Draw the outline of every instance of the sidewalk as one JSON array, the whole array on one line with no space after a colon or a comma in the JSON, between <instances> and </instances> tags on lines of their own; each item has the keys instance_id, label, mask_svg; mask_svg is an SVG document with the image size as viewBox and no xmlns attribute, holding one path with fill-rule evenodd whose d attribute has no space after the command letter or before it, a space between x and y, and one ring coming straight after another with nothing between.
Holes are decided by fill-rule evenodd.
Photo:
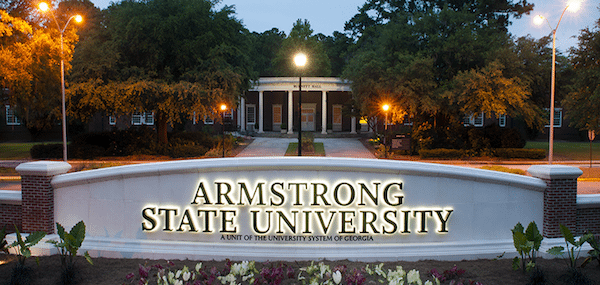
<instances>
[{"instance_id":1,"label":"sidewalk","mask_svg":"<svg viewBox=\"0 0 600 285\"><path fill-rule=\"evenodd\" d=\"M376 158L369 150L365 148L359 140L355 138L318 138L313 141L323 143L325 150L326 157L368 158L374 159ZM237 157L284 156L289 144L298 140L294 138L278 138L256 137L253 142L237 155Z\"/></svg>"}]
</instances>

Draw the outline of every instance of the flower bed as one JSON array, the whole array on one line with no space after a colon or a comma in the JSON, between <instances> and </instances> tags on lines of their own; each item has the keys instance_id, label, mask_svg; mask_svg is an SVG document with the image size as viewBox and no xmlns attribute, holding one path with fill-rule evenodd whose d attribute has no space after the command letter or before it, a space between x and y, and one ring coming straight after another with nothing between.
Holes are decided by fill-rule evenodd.
<instances>
[{"instance_id":1,"label":"flower bed","mask_svg":"<svg viewBox=\"0 0 600 285\"><path fill-rule=\"evenodd\" d=\"M520 271L512 271L512 259L501 259L497 260L441 261L428 260L416 262L386 262L381 268L382 272L397 271L397 266L401 266L406 273L414 270L419 272L419 276L424 285L427 279L433 282L432 273L433 268L443 276L445 271L464 271L456 281L464 280L466 285L471 280L485 285L496 284L527 284L529 280L529 273L525 274ZM183 276L183 269L186 265L189 271L195 271L198 261L187 260L179 261L174 261L170 264L164 260L94 258L94 265L88 264L83 257L78 257L76 264L77 269L76 276L77 284L111 284L139 284L140 264L146 268L159 264L167 271L172 272L175 276L180 269L180 280ZM28 260L27 266L30 270L31 285L56 284L60 278L60 260L58 256L42 256L39 266L32 260ZM345 268L345 277L352 276L361 276L365 278L363 284L389 284L380 275L367 273L366 266L374 272L380 263L368 263L344 261L326 261L322 264L329 267L331 281L335 282L333 278L334 269ZM273 262L267 263L255 262L255 268L261 273L263 268L270 268L270 274L274 276L279 270L286 274L289 267L294 272L293 278L282 278L281 284L304 284L299 276L309 277L308 269L311 265L310 261L298 262ZM545 274L545 279L553 284L569 284L565 281L559 281L567 277L568 270L563 259L540 259L537 264ZM0 285L8 281L17 259L11 255L0 255ZM202 261L202 271L206 274L219 273L222 277L227 267L227 261ZM595 262L579 270L594 284L600 284L600 268ZM148 271L149 284L157 284L158 267ZM313 266L320 268L319 262L312 262ZM213 284L224 284L219 280L215 279ZM129 279L125 278L131 273L135 275ZM247 285L249 280L238 282ZM440 284L450 284L450 279ZM348 284L345 279L339 284ZM230 268L233 264L242 262L231 262Z\"/></svg>"}]
</instances>

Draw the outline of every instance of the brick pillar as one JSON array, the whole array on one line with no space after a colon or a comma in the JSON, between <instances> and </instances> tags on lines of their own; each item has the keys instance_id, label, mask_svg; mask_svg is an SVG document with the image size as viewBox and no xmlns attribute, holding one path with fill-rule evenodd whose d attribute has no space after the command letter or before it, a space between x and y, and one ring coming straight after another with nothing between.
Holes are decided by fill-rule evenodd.
<instances>
[{"instance_id":1,"label":"brick pillar","mask_svg":"<svg viewBox=\"0 0 600 285\"><path fill-rule=\"evenodd\" d=\"M536 165L529 168L528 172L534 177L542 179L547 184L544 194L544 203L543 236L549 238L556 238L562 236L559 225L561 224L567 227L573 232L577 232L577 178L582 175L582 171L578 168L574 167L557 165Z\"/></svg>"},{"instance_id":2,"label":"brick pillar","mask_svg":"<svg viewBox=\"0 0 600 285\"><path fill-rule=\"evenodd\" d=\"M20 164L15 170L21 174L22 213L22 231L28 233L39 231L43 231L49 234L54 233L54 190L51 184L52 178L56 175L67 173L72 166L65 162L38 161Z\"/></svg>"}]
</instances>

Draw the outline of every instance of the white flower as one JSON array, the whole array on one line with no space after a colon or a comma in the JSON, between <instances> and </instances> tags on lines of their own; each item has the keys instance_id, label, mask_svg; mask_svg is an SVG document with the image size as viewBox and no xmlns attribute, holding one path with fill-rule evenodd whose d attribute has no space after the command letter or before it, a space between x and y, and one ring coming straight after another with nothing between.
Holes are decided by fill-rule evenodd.
<instances>
[{"instance_id":1,"label":"white flower","mask_svg":"<svg viewBox=\"0 0 600 285\"><path fill-rule=\"evenodd\" d=\"M178 270L176 273L175 278L178 279L180 278L182 274L182 270Z\"/></svg>"},{"instance_id":2,"label":"white flower","mask_svg":"<svg viewBox=\"0 0 600 285\"><path fill-rule=\"evenodd\" d=\"M249 275L246 275L242 277L242 281L246 281L253 278L254 277L254 273L250 273Z\"/></svg>"},{"instance_id":3,"label":"white flower","mask_svg":"<svg viewBox=\"0 0 600 285\"><path fill-rule=\"evenodd\" d=\"M175 279L174 276L175 278L175 274L173 272L169 272L168 275L168 280L170 283L174 283Z\"/></svg>"},{"instance_id":4,"label":"white flower","mask_svg":"<svg viewBox=\"0 0 600 285\"><path fill-rule=\"evenodd\" d=\"M426 285L432 285L434 284L430 281L428 280L423 284Z\"/></svg>"},{"instance_id":5,"label":"white flower","mask_svg":"<svg viewBox=\"0 0 600 285\"><path fill-rule=\"evenodd\" d=\"M320 271L320 278L323 278L325 273L328 271L329 271L329 266L324 264L324 263L320 262L322 263L319 263Z\"/></svg>"},{"instance_id":6,"label":"white flower","mask_svg":"<svg viewBox=\"0 0 600 285\"><path fill-rule=\"evenodd\" d=\"M176 285L183 285L183 281L179 280L178 280L173 284Z\"/></svg>"},{"instance_id":7,"label":"white flower","mask_svg":"<svg viewBox=\"0 0 600 285\"><path fill-rule=\"evenodd\" d=\"M197 272L200 272L200 270L202 267L202 263L200 262L196 264L195 269Z\"/></svg>"},{"instance_id":8,"label":"white flower","mask_svg":"<svg viewBox=\"0 0 600 285\"><path fill-rule=\"evenodd\" d=\"M187 282L190 278L192 274L189 272L184 272L183 275L183 280Z\"/></svg>"},{"instance_id":9,"label":"white flower","mask_svg":"<svg viewBox=\"0 0 600 285\"><path fill-rule=\"evenodd\" d=\"M333 282L334 280L335 284L340 284L340 283L342 279L342 275L340 271L337 271L332 274Z\"/></svg>"},{"instance_id":10,"label":"white flower","mask_svg":"<svg viewBox=\"0 0 600 285\"><path fill-rule=\"evenodd\" d=\"M376 273L381 276L385 278L386 276L385 272L382 269L382 267L385 265L382 263L378 264L380 265L375 266L375 271L374 269L375 273Z\"/></svg>"},{"instance_id":11,"label":"white flower","mask_svg":"<svg viewBox=\"0 0 600 285\"><path fill-rule=\"evenodd\" d=\"M422 285L422 281L420 280L420 276L418 271L414 269L407 273L407 282L410 284L415 284Z\"/></svg>"}]
</instances>

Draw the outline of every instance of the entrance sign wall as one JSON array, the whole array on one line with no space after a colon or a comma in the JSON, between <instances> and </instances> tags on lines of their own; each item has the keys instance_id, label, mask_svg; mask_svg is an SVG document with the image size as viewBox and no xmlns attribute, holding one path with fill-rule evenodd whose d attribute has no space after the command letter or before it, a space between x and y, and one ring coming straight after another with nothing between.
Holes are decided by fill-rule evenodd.
<instances>
[{"instance_id":1,"label":"entrance sign wall","mask_svg":"<svg viewBox=\"0 0 600 285\"><path fill-rule=\"evenodd\" d=\"M55 221L69 228L82 219L87 225L86 240L83 247L93 255L115 257L281 260L318 259L386 260L486 258L513 251L511 230L517 222L526 223L534 221L540 226L543 221L543 194L546 184L540 179L491 171L436 164L360 159L323 158L234 158L193 160L124 166L59 175L53 178Z\"/></svg>"}]
</instances>

